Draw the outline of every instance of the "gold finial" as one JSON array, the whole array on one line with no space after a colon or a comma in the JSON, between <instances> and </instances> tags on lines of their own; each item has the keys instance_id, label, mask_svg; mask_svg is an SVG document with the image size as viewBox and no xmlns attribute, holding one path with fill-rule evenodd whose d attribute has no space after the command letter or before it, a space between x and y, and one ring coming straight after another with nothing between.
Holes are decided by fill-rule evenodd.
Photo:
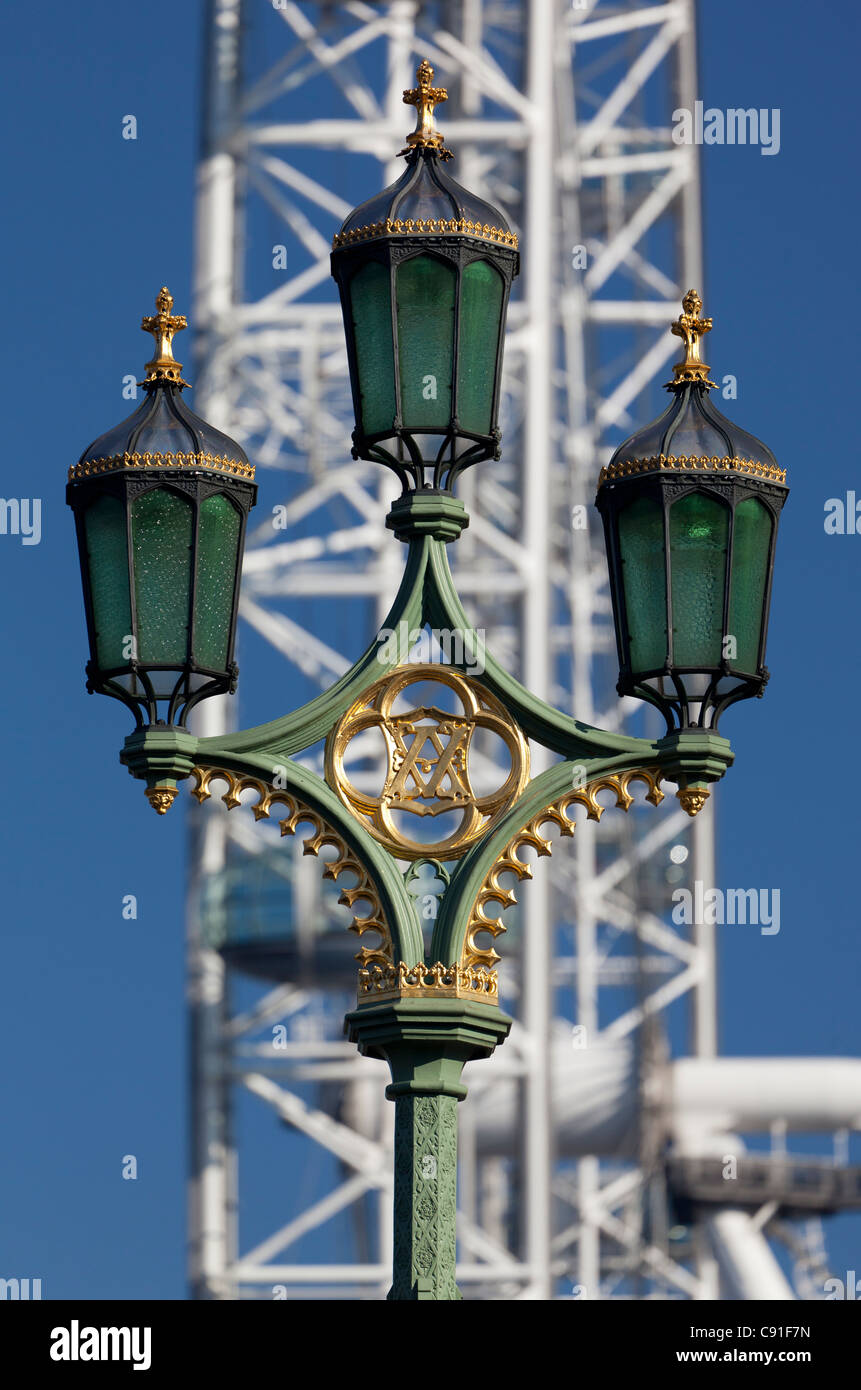
<instances>
[{"instance_id":1,"label":"gold finial","mask_svg":"<svg viewBox=\"0 0 861 1390\"><path fill-rule=\"evenodd\" d=\"M178 789L174 786L161 784L145 788L145 794L150 804L158 815L164 815L171 807L178 793Z\"/></svg>"},{"instance_id":2,"label":"gold finial","mask_svg":"<svg viewBox=\"0 0 861 1390\"><path fill-rule=\"evenodd\" d=\"M699 786L697 787L681 788L677 791L676 796L685 812L691 817L695 817L703 808L710 795L709 790L705 787Z\"/></svg>"},{"instance_id":3,"label":"gold finial","mask_svg":"<svg viewBox=\"0 0 861 1390\"><path fill-rule=\"evenodd\" d=\"M171 313L174 301L167 287L163 285L156 298L157 315L142 317L141 329L153 335L156 345L156 352L152 360L146 364L146 376L142 386L150 382L162 381L184 386L189 384L181 379L182 364L174 359L172 348L172 340L175 333L188 327L185 315L175 315Z\"/></svg>"},{"instance_id":4,"label":"gold finial","mask_svg":"<svg viewBox=\"0 0 861 1390\"><path fill-rule=\"evenodd\" d=\"M417 123L415 131L407 137L407 147L398 153L405 154L416 148L434 149L442 159L452 158L451 152L444 147L442 134L434 126L433 115L435 106L448 99L447 89L433 86L434 69L428 60L424 59L416 70L417 87L403 91L403 102L417 107Z\"/></svg>"},{"instance_id":5,"label":"gold finial","mask_svg":"<svg viewBox=\"0 0 861 1390\"><path fill-rule=\"evenodd\" d=\"M701 318L702 300L697 292L691 288L684 297L682 304L683 312L671 325L671 332L682 339L685 347L685 359L673 365L674 380L666 385L670 389L692 382L701 382L710 388L717 385L708 378L709 367L700 359L700 341L713 327L713 318Z\"/></svg>"}]
</instances>

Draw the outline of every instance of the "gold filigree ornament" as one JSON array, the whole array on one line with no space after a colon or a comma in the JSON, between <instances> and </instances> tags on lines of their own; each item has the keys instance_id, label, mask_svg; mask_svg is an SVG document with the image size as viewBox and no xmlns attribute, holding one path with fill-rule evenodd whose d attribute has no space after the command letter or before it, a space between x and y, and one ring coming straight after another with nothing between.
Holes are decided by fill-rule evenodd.
<instances>
[{"instance_id":1,"label":"gold filigree ornament","mask_svg":"<svg viewBox=\"0 0 861 1390\"><path fill-rule=\"evenodd\" d=\"M367 909L362 916L356 912L348 929L360 937L370 930L381 938L376 948L361 947L354 957L364 969L371 966L387 970L393 965L393 949L390 929L379 894L365 868L337 830L328 824L321 815L285 790L279 789L261 779L237 775L229 770L196 766L190 771L195 783L190 792L201 804L211 796L210 785L213 780L225 780L228 790L221 798L229 810L240 805L243 791L250 790L257 793L258 800L250 805L256 820L269 818L271 808L276 805L284 807L287 813L279 822L281 835L293 835L300 823L309 822L314 832L304 841L303 854L318 856L322 847L329 846L337 850L337 857L324 862L323 877L336 882L343 874L351 873L355 880L354 885L342 888L337 902L352 909L357 902L367 903Z\"/></svg>"},{"instance_id":2,"label":"gold filigree ornament","mask_svg":"<svg viewBox=\"0 0 861 1390\"><path fill-rule=\"evenodd\" d=\"M578 804L585 806L588 819L599 821L607 808L598 801L598 793L607 789L614 794L616 807L628 812L634 801L629 789L632 782L641 782L647 786L645 800L656 807L665 797L659 786L662 776L660 768L644 768L599 777L585 786L567 792L531 818L529 822L514 834L486 876L472 905L459 964L462 970L493 971L500 956L493 947L483 949L475 942L479 932L486 932L495 938L507 929L499 918L489 915L487 908L494 903L502 910L516 903L516 889L503 887L499 881L504 873L512 873L518 882L532 877L532 866L518 857L518 850L531 846L541 858L552 854L553 844L540 832L545 825L555 824L564 836L572 836L577 825L568 809Z\"/></svg>"},{"instance_id":3,"label":"gold filigree ornament","mask_svg":"<svg viewBox=\"0 0 861 1390\"><path fill-rule=\"evenodd\" d=\"M326 781L376 840L397 857L408 860L427 857L443 860L460 858L517 799L529 779L529 747L522 733L500 702L475 680L450 667L428 664L404 666L375 683L342 717L328 738L326 750ZM345 754L353 739L377 729L384 741L388 765L380 791L359 790L345 771ZM481 730L498 735L508 751L511 767L502 784L486 795L477 795L470 780L470 759L475 733ZM412 686L429 682L449 688L459 700L463 714L451 714L435 706L420 706L395 714L395 702ZM414 840L404 833L397 818L402 812L418 817L433 817L448 812L461 813L457 829L434 842Z\"/></svg>"}]
</instances>

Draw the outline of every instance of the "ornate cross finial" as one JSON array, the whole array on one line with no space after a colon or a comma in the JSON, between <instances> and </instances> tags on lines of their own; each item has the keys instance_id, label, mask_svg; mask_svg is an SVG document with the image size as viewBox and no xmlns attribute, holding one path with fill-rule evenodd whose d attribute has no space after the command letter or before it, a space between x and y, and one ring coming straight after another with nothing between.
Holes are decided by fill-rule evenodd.
<instances>
[{"instance_id":1,"label":"ornate cross finial","mask_svg":"<svg viewBox=\"0 0 861 1390\"><path fill-rule=\"evenodd\" d=\"M413 149L422 148L435 150L442 159L452 158L451 152L444 148L442 135L434 126L433 115L435 106L448 99L447 89L433 86L434 70L428 60L424 59L416 70L417 87L403 91L403 102L417 107L417 123L415 131L407 137L407 147L399 153L406 154Z\"/></svg>"},{"instance_id":2,"label":"ornate cross finial","mask_svg":"<svg viewBox=\"0 0 861 1390\"><path fill-rule=\"evenodd\" d=\"M674 380L667 384L670 389L692 382L701 382L710 387L717 385L708 378L709 367L700 358L700 341L713 327L713 318L701 318L702 300L697 292L691 288L684 297L682 303L683 312L671 325L671 332L682 339L685 347L685 359L673 365Z\"/></svg>"},{"instance_id":3,"label":"ornate cross finial","mask_svg":"<svg viewBox=\"0 0 861 1390\"><path fill-rule=\"evenodd\" d=\"M142 385L153 382L162 381L185 386L189 384L181 379L182 364L174 359L172 348L172 340L175 333L188 327L185 315L175 315L171 313L174 301L167 287L163 285L156 298L157 315L142 317L141 329L154 335L156 350L153 359L146 364L146 377Z\"/></svg>"}]
</instances>

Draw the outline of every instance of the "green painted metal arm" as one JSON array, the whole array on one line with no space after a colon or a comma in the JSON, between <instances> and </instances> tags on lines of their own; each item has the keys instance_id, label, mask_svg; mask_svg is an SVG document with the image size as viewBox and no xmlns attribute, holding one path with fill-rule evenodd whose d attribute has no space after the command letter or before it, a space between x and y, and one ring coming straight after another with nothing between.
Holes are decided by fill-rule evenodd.
<instances>
[{"instance_id":1,"label":"green painted metal arm","mask_svg":"<svg viewBox=\"0 0 861 1390\"><path fill-rule=\"evenodd\" d=\"M345 674L327 690L294 712L262 725L230 735L198 740L199 752L204 755L210 746L242 753L267 753L276 758L288 757L309 747L327 736L333 725L370 684L398 664L398 656L388 657L385 646L376 637ZM402 581L384 625L395 630L403 620L416 629L422 625L424 575L427 561L425 544L411 545Z\"/></svg>"},{"instance_id":2,"label":"green painted metal arm","mask_svg":"<svg viewBox=\"0 0 861 1390\"><path fill-rule=\"evenodd\" d=\"M449 497L442 500L418 497L395 505L388 521L409 547L403 578L384 627L391 632L417 633L426 625L461 634L461 651L484 653L481 680L533 740L566 759L534 779L490 834L463 859L453 877L436 924L427 963L458 961L465 933L467 911L490 868L513 835L539 811L574 786L605 774L652 766L681 786L701 786L722 776L733 757L727 740L705 731L686 731L655 740L617 735L584 724L537 697L505 671L483 648L464 611L447 561L446 546L468 521L461 504ZM353 666L330 689L292 713L271 722L235 734L200 739L182 730L148 728L129 736L121 758L135 775L155 784L173 785L195 765L223 768L270 783L274 779L320 813L353 848L384 893L400 959L412 965L424 959L420 927L413 903L394 860L382 849L320 777L288 760L328 735L340 716L382 675L398 666L408 655L401 642L381 642L379 634Z\"/></svg>"},{"instance_id":3,"label":"green painted metal arm","mask_svg":"<svg viewBox=\"0 0 861 1390\"><path fill-rule=\"evenodd\" d=\"M612 754L629 752L645 757L653 747L649 741L608 732L592 727L565 714L531 692L504 669L491 654L486 653L482 682L508 709L529 737L551 750L571 758L608 756ZM425 621L436 627L473 632L454 583L444 546L437 543L429 555L425 597Z\"/></svg>"},{"instance_id":4,"label":"green painted metal arm","mask_svg":"<svg viewBox=\"0 0 861 1390\"><path fill-rule=\"evenodd\" d=\"M461 634L463 651L481 650L484 658L483 683L505 706L529 737L565 758L584 759L630 755L641 760L665 758L666 739L659 742L607 732L578 721L539 698L508 673L484 647L463 609L448 562L446 546L469 520L461 505L452 499L414 499L399 518L397 503L389 519L409 548L403 578L383 627L392 632L417 632L427 625ZM398 666L407 654L396 642L381 642L378 634L350 669L327 690L290 714L247 730L210 739L182 734L196 759L229 753L267 756L279 761L294 755L326 737L339 718L373 681ZM131 741L150 740L150 731L132 736Z\"/></svg>"}]
</instances>

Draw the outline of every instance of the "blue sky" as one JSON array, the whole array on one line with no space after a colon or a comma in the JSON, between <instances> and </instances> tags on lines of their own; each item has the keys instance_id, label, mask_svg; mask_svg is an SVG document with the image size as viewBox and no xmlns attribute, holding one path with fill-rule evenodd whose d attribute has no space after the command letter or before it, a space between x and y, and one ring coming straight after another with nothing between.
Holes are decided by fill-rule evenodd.
<instances>
[{"instance_id":1,"label":"blue sky","mask_svg":"<svg viewBox=\"0 0 861 1390\"><path fill-rule=\"evenodd\" d=\"M146 345L136 326L162 282L172 287L179 311L189 304L202 5L153 0L145 7L99 0L82 7L47 0L5 11L1 94L6 126L3 306L6 494L43 498L41 544L0 536L6 687L2 957L3 1101L6 1141L0 1149L0 1190L5 1195L0 1275L43 1278L46 1297L184 1297L185 1041L182 898L185 843L178 818L157 819L116 759L128 722L120 705L84 694L85 640L72 523L64 503L65 471L89 440L127 413L121 377L141 370ZM721 882L781 889L782 927L776 938L727 930L719 943L723 1051L739 1055L858 1055L858 739L850 733L861 667L855 612L861 566L861 536L824 534L824 502L859 487L856 410L859 192L856 175L858 11L848 0L815 10L801 0L762 5L726 0L702 7L700 94L706 105L781 108L781 154L768 159L753 148L712 147L704 151L707 303L716 321L707 354L716 371L736 374L740 392L726 412L768 442L787 471L792 490L781 525L765 700L735 709L724 723L738 761L718 793ZM839 1274L861 1259L857 1218L833 1227L832 1264ZM122 1155L138 1155L139 1181L121 1181ZM121 139L122 117L137 114L139 140ZM138 896L138 921L122 920L122 897Z\"/></svg>"}]
</instances>

